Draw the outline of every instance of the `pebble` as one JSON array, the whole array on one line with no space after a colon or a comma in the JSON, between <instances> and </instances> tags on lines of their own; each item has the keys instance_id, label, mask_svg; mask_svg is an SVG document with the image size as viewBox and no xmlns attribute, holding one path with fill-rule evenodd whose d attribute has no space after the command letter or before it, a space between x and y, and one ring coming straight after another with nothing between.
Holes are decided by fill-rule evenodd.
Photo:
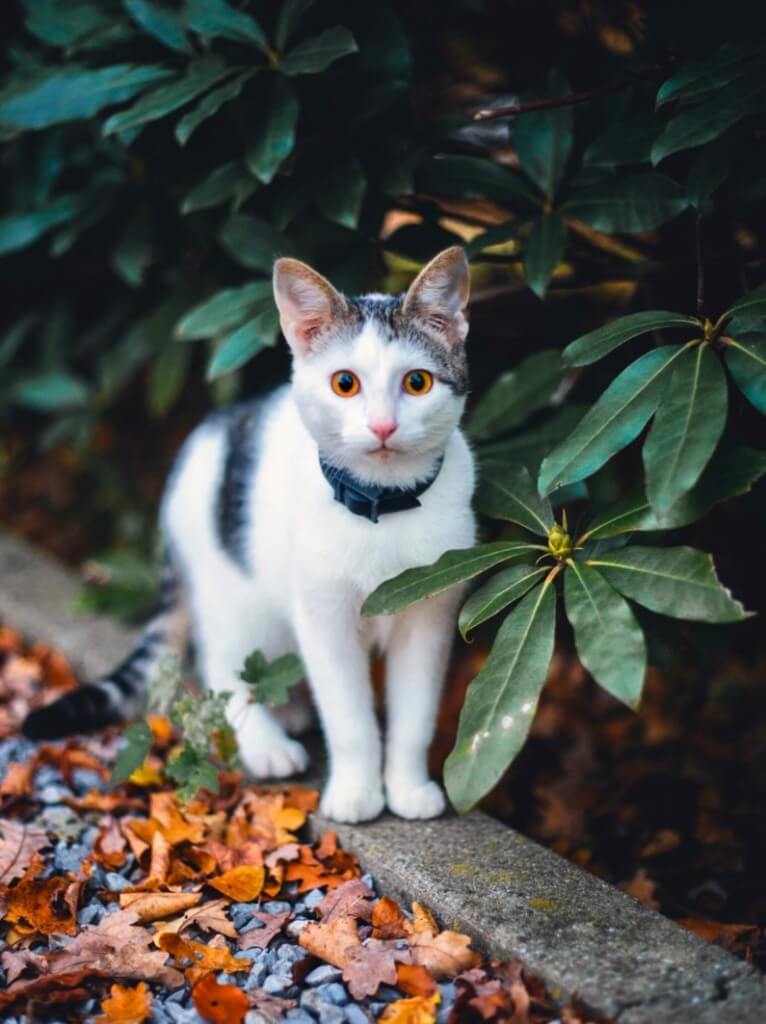
<instances>
[{"instance_id":1,"label":"pebble","mask_svg":"<svg viewBox=\"0 0 766 1024\"><path fill-rule=\"evenodd\" d=\"M305 927L311 923L308 919L297 919L289 922L285 928L285 934L291 938L298 938Z\"/></svg>"},{"instance_id":2,"label":"pebble","mask_svg":"<svg viewBox=\"0 0 766 1024\"><path fill-rule=\"evenodd\" d=\"M71 872L75 873L80 870L83 861L90 851L83 845L76 843L72 843L68 844L61 839L56 845L54 856L54 866L57 871L62 872Z\"/></svg>"},{"instance_id":3,"label":"pebble","mask_svg":"<svg viewBox=\"0 0 766 1024\"><path fill-rule=\"evenodd\" d=\"M376 884L374 879L372 875L367 873L362 876L361 881L371 889L376 894Z\"/></svg>"},{"instance_id":4,"label":"pebble","mask_svg":"<svg viewBox=\"0 0 766 1024\"><path fill-rule=\"evenodd\" d=\"M401 998L402 998L402 994L396 989L387 985L381 984L376 995L378 1000L385 1003L389 1003Z\"/></svg>"},{"instance_id":5,"label":"pebble","mask_svg":"<svg viewBox=\"0 0 766 1024\"><path fill-rule=\"evenodd\" d=\"M231 919L235 927L238 931L242 931L245 925L261 928L265 926L263 922L252 916L254 911L259 910L259 904L254 902L246 903L232 904L229 909Z\"/></svg>"},{"instance_id":6,"label":"pebble","mask_svg":"<svg viewBox=\"0 0 766 1024\"><path fill-rule=\"evenodd\" d=\"M345 1007L346 1018L349 1024L371 1024L371 1018L359 1004L351 1003Z\"/></svg>"},{"instance_id":7,"label":"pebble","mask_svg":"<svg viewBox=\"0 0 766 1024\"><path fill-rule=\"evenodd\" d=\"M302 993L301 998L301 1007L305 1009L309 1010L317 1016L321 1024L341 1024L346 1020L346 1015L344 1009L323 1000L321 998L316 990L310 990Z\"/></svg>"},{"instance_id":8,"label":"pebble","mask_svg":"<svg viewBox=\"0 0 766 1024\"><path fill-rule=\"evenodd\" d=\"M277 974L270 974L265 980L262 986L263 990L268 993L280 995L285 993L288 989L292 987L292 976L290 971L290 976L288 977Z\"/></svg>"},{"instance_id":9,"label":"pebble","mask_svg":"<svg viewBox=\"0 0 766 1024\"><path fill-rule=\"evenodd\" d=\"M167 1012L174 1024L207 1024L197 1012L195 1008L184 1008L175 1003L168 1002L166 1005Z\"/></svg>"},{"instance_id":10,"label":"pebble","mask_svg":"<svg viewBox=\"0 0 766 1024\"><path fill-rule=\"evenodd\" d=\"M300 1007L296 1007L287 1011L284 1019L295 1024L316 1024L316 1019L310 1014Z\"/></svg>"},{"instance_id":11,"label":"pebble","mask_svg":"<svg viewBox=\"0 0 766 1024\"><path fill-rule=\"evenodd\" d=\"M245 983L245 990L250 991L250 990L263 987L264 982L268 974L268 966L264 963L255 963ZM244 953L240 953L239 956L244 956Z\"/></svg>"},{"instance_id":12,"label":"pebble","mask_svg":"<svg viewBox=\"0 0 766 1024\"><path fill-rule=\"evenodd\" d=\"M95 899L80 909L77 915L78 924L82 927L93 924L97 924L101 919L104 913L105 909L101 903Z\"/></svg>"},{"instance_id":13,"label":"pebble","mask_svg":"<svg viewBox=\"0 0 766 1024\"><path fill-rule=\"evenodd\" d=\"M263 903L263 911L269 914L275 914L287 912L292 910L292 905L289 901L271 900Z\"/></svg>"},{"instance_id":14,"label":"pebble","mask_svg":"<svg viewBox=\"0 0 766 1024\"><path fill-rule=\"evenodd\" d=\"M287 961L291 964L305 958L308 953L302 947L285 943L277 948L277 959Z\"/></svg>"},{"instance_id":15,"label":"pebble","mask_svg":"<svg viewBox=\"0 0 766 1024\"><path fill-rule=\"evenodd\" d=\"M337 967L328 964L324 964L315 968L306 975L305 981L311 987L325 984L339 979L343 972Z\"/></svg>"},{"instance_id":16,"label":"pebble","mask_svg":"<svg viewBox=\"0 0 766 1024\"><path fill-rule=\"evenodd\" d=\"M305 896L303 901L306 907L312 909L320 904L325 897L324 891L320 889L315 889L308 892Z\"/></svg>"},{"instance_id":17,"label":"pebble","mask_svg":"<svg viewBox=\"0 0 766 1024\"><path fill-rule=\"evenodd\" d=\"M105 878L106 885L112 892L119 892L131 884L129 879L115 872L107 872Z\"/></svg>"},{"instance_id":18,"label":"pebble","mask_svg":"<svg viewBox=\"0 0 766 1024\"><path fill-rule=\"evenodd\" d=\"M43 803L47 805L52 805L61 804L65 798L71 797L71 792L66 786L54 784L50 784L40 788L37 794L37 798Z\"/></svg>"},{"instance_id":19,"label":"pebble","mask_svg":"<svg viewBox=\"0 0 766 1024\"><path fill-rule=\"evenodd\" d=\"M336 981L328 984L324 984L317 986L315 990L318 996L327 1002L337 1006L343 1006L349 1002L349 997L343 985Z\"/></svg>"},{"instance_id":20,"label":"pebble","mask_svg":"<svg viewBox=\"0 0 766 1024\"><path fill-rule=\"evenodd\" d=\"M100 773L93 769L77 767L72 770L72 781L75 788L79 795L83 795L88 792L94 789L102 791L107 787Z\"/></svg>"}]
</instances>

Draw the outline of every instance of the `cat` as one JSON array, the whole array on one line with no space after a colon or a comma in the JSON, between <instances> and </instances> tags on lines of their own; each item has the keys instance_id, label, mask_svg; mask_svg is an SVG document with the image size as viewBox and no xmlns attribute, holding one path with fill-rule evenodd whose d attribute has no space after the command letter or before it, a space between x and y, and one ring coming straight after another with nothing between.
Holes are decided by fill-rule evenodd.
<instances>
[{"instance_id":1,"label":"cat","mask_svg":"<svg viewBox=\"0 0 766 1024\"><path fill-rule=\"evenodd\" d=\"M405 295L346 298L309 265L287 257L275 261L274 290L282 331L294 355L291 382L267 396L211 414L188 438L169 477L159 517L166 550L157 608L130 656L108 677L82 687L28 716L23 729L29 738L56 738L140 715L149 681L167 649L183 652L190 631L204 683L215 691L232 691L227 713L237 737L242 761L252 778L280 778L304 771L308 761L304 747L285 730L305 724L301 706L273 710L251 702L238 674L251 650L260 649L269 660L292 650L301 654L328 748L330 774L320 803L323 814L349 823L376 818L384 807L407 819L436 817L446 808L443 790L428 775L427 758L454 632L461 587L454 587L393 616L362 619L361 603L378 585L410 567L432 563L448 549L472 547L476 526L471 506L475 474L472 454L459 426L467 391L466 335L469 276L464 250L455 246L437 255L419 274ZM386 656L387 734L384 752L374 706L368 658L373 647Z\"/></svg>"}]
</instances>

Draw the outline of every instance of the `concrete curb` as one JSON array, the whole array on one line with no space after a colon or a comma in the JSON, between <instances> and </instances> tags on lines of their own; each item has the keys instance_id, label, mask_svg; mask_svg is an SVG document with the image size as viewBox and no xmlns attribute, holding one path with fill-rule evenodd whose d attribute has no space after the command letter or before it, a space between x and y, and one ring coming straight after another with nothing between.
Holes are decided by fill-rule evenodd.
<instances>
[{"instance_id":1,"label":"concrete curb","mask_svg":"<svg viewBox=\"0 0 766 1024\"><path fill-rule=\"evenodd\" d=\"M454 925L472 936L477 947L493 957L519 959L546 982L557 1000L576 994L593 1014L616 1018L622 1024L761 1024L766 1015L766 978L747 964L679 927L596 878L481 813L474 812L464 817L450 817L430 822L408 822L388 816L365 826L340 825L317 817L311 826L317 833L332 828L390 894L404 900L419 899L446 925ZM77 576L23 542L0 533L0 620L23 630L30 637L55 644L86 677L110 667L126 653L132 634L104 617L76 618L72 609L79 586Z\"/></svg>"}]
</instances>

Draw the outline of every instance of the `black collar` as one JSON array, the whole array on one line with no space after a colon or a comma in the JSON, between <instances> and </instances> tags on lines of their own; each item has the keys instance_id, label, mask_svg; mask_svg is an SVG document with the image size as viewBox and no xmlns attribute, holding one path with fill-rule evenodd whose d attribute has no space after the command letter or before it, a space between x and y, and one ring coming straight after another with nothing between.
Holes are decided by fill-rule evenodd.
<instances>
[{"instance_id":1,"label":"black collar","mask_svg":"<svg viewBox=\"0 0 766 1024\"><path fill-rule=\"evenodd\" d=\"M418 499L433 483L439 474L443 461L443 455L439 460L432 475L426 480L410 488L402 488L363 483L345 469L331 466L320 455L319 460L323 475L333 489L335 500L341 503L353 514L362 516L377 524L380 515L413 509L419 507L421 503Z\"/></svg>"}]
</instances>

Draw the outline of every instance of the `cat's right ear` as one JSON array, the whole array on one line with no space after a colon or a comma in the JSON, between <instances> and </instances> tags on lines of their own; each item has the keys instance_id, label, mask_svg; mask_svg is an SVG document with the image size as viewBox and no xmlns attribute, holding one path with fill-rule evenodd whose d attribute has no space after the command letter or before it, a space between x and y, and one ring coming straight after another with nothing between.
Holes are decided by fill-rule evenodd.
<instances>
[{"instance_id":1,"label":"cat's right ear","mask_svg":"<svg viewBox=\"0 0 766 1024\"><path fill-rule=\"evenodd\" d=\"M303 262L290 258L280 258L275 262L273 277L274 298L279 311L282 331L296 356L303 356L309 351L314 340L328 327L342 318L347 311L347 303L341 294L320 274Z\"/></svg>"}]
</instances>

